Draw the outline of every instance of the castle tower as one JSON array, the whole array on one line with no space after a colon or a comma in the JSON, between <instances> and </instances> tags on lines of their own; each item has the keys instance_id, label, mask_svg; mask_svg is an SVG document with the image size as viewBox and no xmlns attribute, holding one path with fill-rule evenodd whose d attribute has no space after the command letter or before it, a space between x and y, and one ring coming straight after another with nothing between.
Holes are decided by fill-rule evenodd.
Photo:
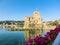
<instances>
[{"instance_id":1,"label":"castle tower","mask_svg":"<svg viewBox=\"0 0 60 45\"><path fill-rule=\"evenodd\" d=\"M40 13L37 11L36 11L32 14L34 14L33 18L34 18L35 27L38 28L40 28L42 23L42 18L41 20Z\"/></svg>"},{"instance_id":2,"label":"castle tower","mask_svg":"<svg viewBox=\"0 0 60 45\"><path fill-rule=\"evenodd\" d=\"M33 12L35 20L36 19L40 18L40 12L36 11L34 12Z\"/></svg>"},{"instance_id":3,"label":"castle tower","mask_svg":"<svg viewBox=\"0 0 60 45\"><path fill-rule=\"evenodd\" d=\"M24 27L25 28L29 28L29 17L26 16L25 18Z\"/></svg>"}]
</instances>

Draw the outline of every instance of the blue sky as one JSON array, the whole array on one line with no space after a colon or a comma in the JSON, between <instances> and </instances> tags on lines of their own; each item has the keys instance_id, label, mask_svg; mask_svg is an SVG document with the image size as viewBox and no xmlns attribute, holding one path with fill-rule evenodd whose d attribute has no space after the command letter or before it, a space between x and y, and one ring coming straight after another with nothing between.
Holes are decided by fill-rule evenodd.
<instances>
[{"instance_id":1,"label":"blue sky","mask_svg":"<svg viewBox=\"0 0 60 45\"><path fill-rule=\"evenodd\" d=\"M40 13L42 18L43 18L44 21L49 21L54 20L58 19L56 20L60 19L60 1L58 0L0 0L0 21L5 20L24 20L24 17L27 16L33 16L33 13L36 9L37 7L37 9Z\"/></svg>"}]
</instances>

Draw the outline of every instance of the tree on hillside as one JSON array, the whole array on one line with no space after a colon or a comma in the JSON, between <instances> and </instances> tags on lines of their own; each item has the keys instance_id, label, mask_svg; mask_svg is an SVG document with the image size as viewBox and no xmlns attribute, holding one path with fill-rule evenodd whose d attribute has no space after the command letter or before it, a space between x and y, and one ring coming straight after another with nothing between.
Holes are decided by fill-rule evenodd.
<instances>
[{"instance_id":1,"label":"tree on hillside","mask_svg":"<svg viewBox=\"0 0 60 45\"><path fill-rule=\"evenodd\" d=\"M58 20L54 20L56 21L50 23L49 25L53 25L54 26L58 25Z\"/></svg>"}]
</instances>

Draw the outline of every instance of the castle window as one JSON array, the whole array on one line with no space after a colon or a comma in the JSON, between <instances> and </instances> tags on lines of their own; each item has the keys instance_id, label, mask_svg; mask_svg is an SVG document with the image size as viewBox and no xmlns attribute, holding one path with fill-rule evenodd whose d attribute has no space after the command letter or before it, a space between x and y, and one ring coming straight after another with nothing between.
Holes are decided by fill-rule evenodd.
<instances>
[{"instance_id":1,"label":"castle window","mask_svg":"<svg viewBox=\"0 0 60 45\"><path fill-rule=\"evenodd\" d=\"M29 20L30 22L30 17Z\"/></svg>"}]
</instances>

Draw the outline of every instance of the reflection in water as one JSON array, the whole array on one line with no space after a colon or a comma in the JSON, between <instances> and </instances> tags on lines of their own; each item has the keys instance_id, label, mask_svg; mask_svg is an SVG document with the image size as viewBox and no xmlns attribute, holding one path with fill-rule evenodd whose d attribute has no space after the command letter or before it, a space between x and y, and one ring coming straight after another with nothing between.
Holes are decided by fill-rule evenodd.
<instances>
[{"instance_id":1,"label":"reflection in water","mask_svg":"<svg viewBox=\"0 0 60 45\"><path fill-rule=\"evenodd\" d=\"M10 32L5 30L7 30L5 27L5 29L1 27L0 28L0 45L20 45L18 44L22 45L23 42L23 45L24 45L25 42L24 37L24 32L22 31L10 31Z\"/></svg>"},{"instance_id":2,"label":"reflection in water","mask_svg":"<svg viewBox=\"0 0 60 45\"><path fill-rule=\"evenodd\" d=\"M4 28L0 26L0 45L24 45L25 43L24 35L24 31L9 31L11 32L7 31L7 28ZM53 45L57 45L60 44L58 41L60 40L60 38L59 40L60 34L58 37L53 44ZM50 31L48 30L49 31L44 31L43 34L44 35L48 32Z\"/></svg>"}]
</instances>

